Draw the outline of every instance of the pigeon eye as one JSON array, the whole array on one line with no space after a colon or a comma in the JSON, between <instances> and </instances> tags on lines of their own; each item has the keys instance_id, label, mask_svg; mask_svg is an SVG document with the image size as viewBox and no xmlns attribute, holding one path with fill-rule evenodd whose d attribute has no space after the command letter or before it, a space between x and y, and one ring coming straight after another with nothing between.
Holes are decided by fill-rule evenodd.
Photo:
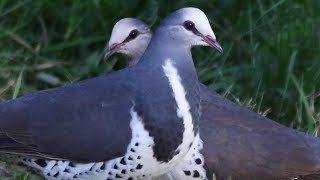
<instances>
[{"instance_id":1,"label":"pigeon eye","mask_svg":"<svg viewBox=\"0 0 320 180\"><path fill-rule=\"evenodd\" d=\"M183 25L185 28L186 29L190 31L195 29L195 26L193 22L189 21L185 21Z\"/></svg>"},{"instance_id":2,"label":"pigeon eye","mask_svg":"<svg viewBox=\"0 0 320 180\"><path fill-rule=\"evenodd\" d=\"M131 31L129 35L129 37L130 39L134 39L138 36L139 32L135 29Z\"/></svg>"}]
</instances>

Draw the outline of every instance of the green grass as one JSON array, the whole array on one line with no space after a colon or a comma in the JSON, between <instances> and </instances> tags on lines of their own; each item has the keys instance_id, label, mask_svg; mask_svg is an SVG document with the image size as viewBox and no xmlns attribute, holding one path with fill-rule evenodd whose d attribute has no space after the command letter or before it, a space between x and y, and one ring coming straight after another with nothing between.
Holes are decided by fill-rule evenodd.
<instances>
[{"instance_id":1,"label":"green grass","mask_svg":"<svg viewBox=\"0 0 320 180\"><path fill-rule=\"evenodd\" d=\"M242 1L233 0L223 1L202 0L198 1L143 1L137 0L129 1L103 0L82 1L78 0L72 1L26 0L1 0L0 8L0 99L9 99L42 89L52 88L123 68L125 64L124 57L115 56L107 63L101 63L100 58L113 26L120 19L126 17L138 17L155 27L163 17L172 11L181 7L190 6L198 7L205 11L225 52L223 56L208 48L194 48L193 53L199 77L201 81L233 101L247 106L285 125L316 135L319 130L320 110L320 17L320 1L316 0L303 1L295 0L276 0L264 1L260 0ZM32 179L28 172L14 169L10 175L19 179Z\"/></svg>"}]
</instances>

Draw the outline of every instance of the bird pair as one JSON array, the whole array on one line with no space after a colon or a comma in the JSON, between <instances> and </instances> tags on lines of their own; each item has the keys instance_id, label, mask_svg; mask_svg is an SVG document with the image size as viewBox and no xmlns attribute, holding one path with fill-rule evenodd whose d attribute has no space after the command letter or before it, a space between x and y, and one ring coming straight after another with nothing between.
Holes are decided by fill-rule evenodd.
<instances>
[{"instance_id":1,"label":"bird pair","mask_svg":"<svg viewBox=\"0 0 320 180\"><path fill-rule=\"evenodd\" d=\"M199 45L210 46L221 51L221 47L217 42L206 15L200 10L195 8L184 8L174 12L164 19L158 28L138 64L132 67L111 74L98 77L62 87L38 92L13 100L2 102L0 106L0 126L1 130L0 145L0 151L20 155L21 161L39 171L46 179L153 179L169 172L172 177L178 179L206 179L206 175L201 154L202 142L199 135L199 125L201 114L201 91L190 50L192 46Z\"/></svg>"},{"instance_id":2,"label":"bird pair","mask_svg":"<svg viewBox=\"0 0 320 180\"><path fill-rule=\"evenodd\" d=\"M127 28L122 29L121 20L114 28L110 42L109 54L120 52L131 56L132 64L140 60L136 65L117 72L58 88L39 92L0 104L0 151L19 155L21 161L39 171L46 179L153 179L159 177L177 179L208 179L213 172L223 179L231 175L233 179L289 179L308 175L313 178L319 170L319 151L320 147L318 139L303 134L280 125L232 103L207 88L198 82L190 51L191 47L197 45L207 45L222 50L216 40L207 18L201 10L194 8L184 8L174 12L164 19L152 37L149 29L141 22L127 20ZM121 30L119 36L117 29Z\"/></svg>"}]
</instances>

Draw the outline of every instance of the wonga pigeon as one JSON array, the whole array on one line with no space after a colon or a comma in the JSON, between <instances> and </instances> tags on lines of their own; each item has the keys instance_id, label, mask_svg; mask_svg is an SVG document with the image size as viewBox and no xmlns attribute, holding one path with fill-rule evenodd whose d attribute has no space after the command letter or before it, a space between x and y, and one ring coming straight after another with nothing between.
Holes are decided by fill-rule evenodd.
<instances>
[{"instance_id":1,"label":"wonga pigeon","mask_svg":"<svg viewBox=\"0 0 320 180\"><path fill-rule=\"evenodd\" d=\"M196 8L183 8L172 13L160 24L138 65L113 73L66 86L54 89L37 92L17 99L0 103L0 126L1 130L0 145L0 151L7 153L19 154L34 167L38 165L37 169L48 179L151 179L169 171L185 158L192 144L199 143L198 132L201 104L199 85L190 50L194 45L210 46L220 51L222 50L216 40L207 18L203 12Z\"/></svg>"},{"instance_id":2,"label":"wonga pigeon","mask_svg":"<svg viewBox=\"0 0 320 180\"><path fill-rule=\"evenodd\" d=\"M218 179L227 179L229 176L236 180L257 179L290 179L294 178L305 179L320 179L320 139L316 138L286 127L279 124L231 102L203 85L201 85L203 106L202 104L202 117L200 123L200 134L203 141L203 150L201 151L204 156L207 173L207 177L211 179L214 172ZM147 25L138 19L128 18L118 22L113 29L108 46L105 52L108 57L114 53L123 53L123 49L129 49L123 54L129 55L129 64L132 65L136 64L142 55L152 35ZM130 35L130 32L141 31L147 29L148 34L143 34L144 38L140 37L140 33L129 43L123 43L125 47L122 46L123 39ZM197 174L192 171L200 160L199 159L183 169L188 174ZM114 44L120 44L117 49L110 48ZM131 53L130 50L141 53Z\"/></svg>"}]
</instances>

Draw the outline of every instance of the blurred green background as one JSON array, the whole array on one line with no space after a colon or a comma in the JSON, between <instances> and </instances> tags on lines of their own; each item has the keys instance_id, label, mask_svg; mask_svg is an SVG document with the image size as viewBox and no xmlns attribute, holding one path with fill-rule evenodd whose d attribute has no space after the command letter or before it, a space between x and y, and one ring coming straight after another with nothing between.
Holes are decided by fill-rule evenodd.
<instances>
[{"instance_id":1,"label":"blurred green background","mask_svg":"<svg viewBox=\"0 0 320 180\"><path fill-rule=\"evenodd\" d=\"M320 0L271 0L267 1L257 0L230 0L226 1L208 0L151 1L133 0L129 1L103 0L84 1L80 0L53 1L45 0L0 0L0 99L5 100L43 89L52 88L123 68L126 64L122 56L115 56L107 63L101 62L101 56L114 24L123 17L134 17L142 19L155 28L162 18L172 11L182 7L193 6L202 9L208 16L219 42L226 52L222 55L208 48L198 47L193 49L194 60L198 71L199 79L204 83L229 99L263 114L270 118L290 127L316 135L319 129L320 109ZM0 164L1 176L9 178L22 179L34 179L33 175L18 167L13 167L7 164Z\"/></svg>"}]
</instances>

